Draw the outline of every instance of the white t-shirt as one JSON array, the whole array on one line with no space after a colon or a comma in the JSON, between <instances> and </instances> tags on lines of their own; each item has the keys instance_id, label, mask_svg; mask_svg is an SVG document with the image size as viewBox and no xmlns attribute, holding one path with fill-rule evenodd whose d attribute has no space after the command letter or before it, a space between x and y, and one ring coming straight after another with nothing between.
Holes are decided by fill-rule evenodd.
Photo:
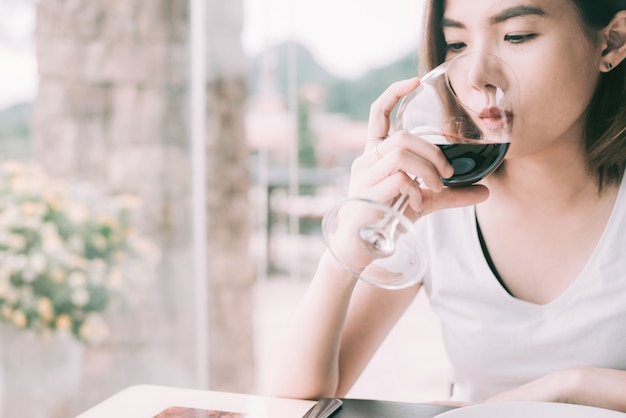
<instances>
[{"instance_id":1,"label":"white t-shirt","mask_svg":"<svg viewBox=\"0 0 626 418\"><path fill-rule=\"evenodd\" d=\"M490 396L515 387L559 369L576 366L594 366L626 370L626 181L622 183L612 214L594 252L578 277L559 297L544 306L513 298L502 286L489 267L482 250L477 231L474 207L445 210L426 216L417 223L426 231L430 254L430 265L423 282L433 309L441 320L444 341L452 367L455 400L480 401Z\"/></svg>"}]
</instances>

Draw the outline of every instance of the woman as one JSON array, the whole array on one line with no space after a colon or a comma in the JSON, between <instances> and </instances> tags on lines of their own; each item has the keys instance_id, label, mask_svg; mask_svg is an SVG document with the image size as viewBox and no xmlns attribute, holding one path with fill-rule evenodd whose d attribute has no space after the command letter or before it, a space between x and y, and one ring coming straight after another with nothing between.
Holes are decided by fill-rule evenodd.
<instances>
[{"instance_id":1,"label":"woman","mask_svg":"<svg viewBox=\"0 0 626 418\"><path fill-rule=\"evenodd\" d=\"M382 290L354 279L327 252L322 256L318 269L284 339L280 343L269 387L274 395L303 398L345 396L385 337L423 286L441 320L445 343L453 369L453 401L468 402L527 400L577 403L626 411L626 182L622 181L626 164L626 63L626 0L446 0L430 0L427 6L423 64L430 68L465 51L478 51L499 55L516 70L522 95L514 124L516 132L503 165L478 185L465 188L445 188L439 178L449 177L454 171L438 148L406 132L390 132L389 115L400 99L420 85L416 78L392 84L371 107L368 137L381 139L367 142L365 152L353 164L350 194L389 203L407 187L411 197L409 215L426 223L431 251L430 268L420 284L398 291ZM406 171L425 179L423 187L411 184Z\"/></svg>"}]
</instances>

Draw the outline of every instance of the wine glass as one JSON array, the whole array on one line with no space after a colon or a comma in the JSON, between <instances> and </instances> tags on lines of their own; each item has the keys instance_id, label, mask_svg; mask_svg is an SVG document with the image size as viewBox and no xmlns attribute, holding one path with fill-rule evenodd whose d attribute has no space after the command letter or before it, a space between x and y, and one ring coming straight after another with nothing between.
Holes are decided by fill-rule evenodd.
<instances>
[{"instance_id":1,"label":"wine glass","mask_svg":"<svg viewBox=\"0 0 626 418\"><path fill-rule=\"evenodd\" d=\"M438 66L423 77L418 88L401 100L396 117L396 129L408 131L438 146L454 168L454 175L440 180L448 187L465 187L477 182L497 169L509 148L513 123L513 103L518 97L517 80L511 68L495 55L477 52L460 54ZM354 197L341 201L327 212L322 221L322 229L326 245L340 264L355 277L382 288L397 289L408 287L419 281L425 272L428 255L416 229L421 225L403 215L408 203L408 195L403 193L390 205L363 198ZM412 179L423 187L420 179L407 172Z\"/></svg>"}]
</instances>

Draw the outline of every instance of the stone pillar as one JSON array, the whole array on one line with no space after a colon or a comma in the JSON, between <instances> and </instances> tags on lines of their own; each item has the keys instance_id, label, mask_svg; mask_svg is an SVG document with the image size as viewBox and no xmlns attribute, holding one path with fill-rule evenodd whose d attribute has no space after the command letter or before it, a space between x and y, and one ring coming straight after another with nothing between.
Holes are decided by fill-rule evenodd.
<instances>
[{"instance_id":1,"label":"stone pillar","mask_svg":"<svg viewBox=\"0 0 626 418\"><path fill-rule=\"evenodd\" d=\"M106 191L138 194L144 203L136 222L159 245L164 255L144 293L134 296L136 303L129 316L119 318L113 343L87 354L86 389L98 384L98 389L88 389L84 403L88 405L129 384L140 381L189 386L194 382L193 288L191 267L189 119L189 13L187 0L42 0L38 1L37 50L40 78L39 93L35 107L33 144L35 157L53 175L88 182ZM254 385L252 310L253 264L248 250L249 224L247 153L244 128L245 59L240 40L242 21L242 0L207 0L208 9L207 156L208 275L210 310L210 381L212 389L250 391ZM110 362L105 376L95 362Z\"/></svg>"},{"instance_id":2,"label":"stone pillar","mask_svg":"<svg viewBox=\"0 0 626 418\"><path fill-rule=\"evenodd\" d=\"M209 169L207 178L208 214L208 260L210 321L209 330L211 346L210 369L210 387L218 390L249 391L254 390L254 360L251 342L254 336L252 324L253 306L254 264L247 250L251 233L250 210L248 199L249 182L248 163L249 153L245 139L244 122L244 109L246 98L246 60L240 40L243 18L242 1L209 0L207 4L208 13L207 92L207 165Z\"/></svg>"}]
</instances>

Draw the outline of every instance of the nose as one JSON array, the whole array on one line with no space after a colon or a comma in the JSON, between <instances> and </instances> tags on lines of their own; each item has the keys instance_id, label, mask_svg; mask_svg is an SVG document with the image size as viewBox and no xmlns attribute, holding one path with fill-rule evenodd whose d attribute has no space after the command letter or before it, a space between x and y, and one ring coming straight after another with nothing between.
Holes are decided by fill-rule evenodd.
<instances>
[{"instance_id":1,"label":"nose","mask_svg":"<svg viewBox=\"0 0 626 418\"><path fill-rule=\"evenodd\" d=\"M503 82L497 63L493 57L488 55L481 54L471 58L468 64L467 81L475 90L486 90L490 91L496 88L504 89Z\"/></svg>"},{"instance_id":2,"label":"nose","mask_svg":"<svg viewBox=\"0 0 626 418\"><path fill-rule=\"evenodd\" d=\"M467 107L475 110L479 110L486 106L492 106L497 104L502 98L503 92L508 90L508 82L504 62L493 54L478 52L471 52L454 58L451 62L448 71L449 83L458 99Z\"/></svg>"}]
</instances>

